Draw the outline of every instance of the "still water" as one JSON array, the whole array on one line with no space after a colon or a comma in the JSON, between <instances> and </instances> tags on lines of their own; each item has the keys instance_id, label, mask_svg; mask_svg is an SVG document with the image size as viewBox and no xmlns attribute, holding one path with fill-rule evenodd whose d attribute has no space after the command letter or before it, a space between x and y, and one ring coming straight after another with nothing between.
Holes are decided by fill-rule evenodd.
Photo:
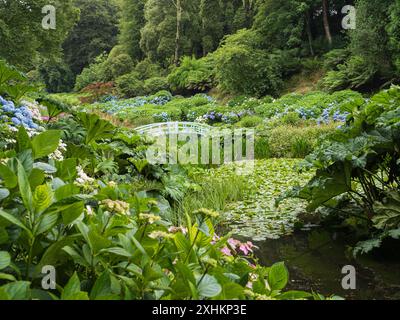
<instances>
[{"instance_id":1,"label":"still water","mask_svg":"<svg viewBox=\"0 0 400 320\"><path fill-rule=\"evenodd\" d=\"M310 291L311 289L326 296L335 294L348 299L400 299L400 247L398 243L390 243L381 250L372 254L354 259L349 252L347 243L340 234L319 230L305 232L296 232L292 235L275 240L268 240L256 243L259 248L256 253L262 265L269 265L284 260L290 272L290 283L287 289ZM356 269L356 290L344 290L341 285L342 279L345 275L341 273L344 265L353 265Z\"/></svg>"}]
</instances>

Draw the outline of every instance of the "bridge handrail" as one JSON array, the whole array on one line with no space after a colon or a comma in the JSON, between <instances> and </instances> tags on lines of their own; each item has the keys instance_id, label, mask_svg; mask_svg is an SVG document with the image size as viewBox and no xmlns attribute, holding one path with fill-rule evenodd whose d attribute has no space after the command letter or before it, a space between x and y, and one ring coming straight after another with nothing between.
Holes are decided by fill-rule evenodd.
<instances>
[{"instance_id":1,"label":"bridge handrail","mask_svg":"<svg viewBox=\"0 0 400 320\"><path fill-rule=\"evenodd\" d=\"M177 129L176 133L179 133L182 129L186 129L190 128L195 130L193 131L199 133L205 133L210 132L214 128L210 126L205 124L190 122L164 122L162 123L155 123L135 128L136 131L141 134L145 134L154 131L159 133L172 129Z\"/></svg>"}]
</instances>

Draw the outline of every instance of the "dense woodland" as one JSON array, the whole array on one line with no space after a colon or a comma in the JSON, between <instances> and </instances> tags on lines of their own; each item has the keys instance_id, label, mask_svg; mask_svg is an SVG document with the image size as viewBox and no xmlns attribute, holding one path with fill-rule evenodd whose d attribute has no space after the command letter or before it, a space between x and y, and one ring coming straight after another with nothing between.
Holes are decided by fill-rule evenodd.
<instances>
[{"instance_id":1,"label":"dense woodland","mask_svg":"<svg viewBox=\"0 0 400 320\"><path fill-rule=\"evenodd\" d=\"M180 93L204 91L217 87L232 94L244 94L260 96L269 94L278 95L289 78L297 73L324 70L325 74L320 85L328 90L351 88L364 91L369 91L388 86L398 78L399 30L399 4L394 1L297 1L267 0L247 1L201 0L125 1L121 0L51 1L57 8L57 28L53 30L43 30L38 22L43 16L41 9L46 1L37 1L28 5L23 2L3 0L0 9L3 18L0 31L2 40L0 55L14 65L29 73L32 78L44 82L49 92L60 92L75 89L79 90L94 82L113 82L126 96L135 96L145 93L144 81L157 87L169 87ZM341 9L347 5L356 5L356 29L343 29L342 22L348 14Z\"/></svg>"},{"instance_id":2,"label":"dense woodland","mask_svg":"<svg viewBox=\"0 0 400 320\"><path fill-rule=\"evenodd\" d=\"M0 0L0 300L22 299L65 300L124 300L141 299L180 300L231 299L252 300L399 299L400 275L400 47L400 1L394 0ZM193 144L197 150L209 155L215 146L221 150L219 163L152 163L147 155L160 136L171 141L186 129L209 142ZM254 160L223 162L237 136L247 137L253 134ZM164 156L179 159L187 151L184 139L166 148ZM343 287L343 265L357 268L357 286ZM215 139L214 132L240 132L233 138ZM251 142L238 142L241 152ZM242 170L249 162L254 170Z\"/></svg>"}]
</instances>

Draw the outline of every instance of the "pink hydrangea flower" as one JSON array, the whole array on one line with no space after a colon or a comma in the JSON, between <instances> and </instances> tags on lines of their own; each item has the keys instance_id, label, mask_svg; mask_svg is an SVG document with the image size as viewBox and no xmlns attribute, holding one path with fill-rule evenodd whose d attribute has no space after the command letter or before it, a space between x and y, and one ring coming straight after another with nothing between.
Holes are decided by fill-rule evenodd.
<instances>
[{"instance_id":1,"label":"pink hydrangea flower","mask_svg":"<svg viewBox=\"0 0 400 320\"><path fill-rule=\"evenodd\" d=\"M241 242L235 239L231 238L229 239L228 240L228 244L234 249L235 249L242 244L241 243Z\"/></svg>"},{"instance_id":2,"label":"pink hydrangea flower","mask_svg":"<svg viewBox=\"0 0 400 320\"><path fill-rule=\"evenodd\" d=\"M228 256L232 256L232 254L229 248L227 247L225 247L221 249L221 251L224 255Z\"/></svg>"},{"instance_id":3,"label":"pink hydrangea flower","mask_svg":"<svg viewBox=\"0 0 400 320\"><path fill-rule=\"evenodd\" d=\"M246 255L247 255L251 252L252 254L253 250L251 249L255 246L250 242L246 242L248 243L241 243L239 249L241 251Z\"/></svg>"}]
</instances>

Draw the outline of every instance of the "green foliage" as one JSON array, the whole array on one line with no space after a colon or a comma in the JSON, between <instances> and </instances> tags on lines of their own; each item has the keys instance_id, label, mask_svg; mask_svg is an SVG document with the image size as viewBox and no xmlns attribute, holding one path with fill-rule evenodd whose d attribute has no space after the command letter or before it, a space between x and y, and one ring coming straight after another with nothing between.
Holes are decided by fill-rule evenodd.
<instances>
[{"instance_id":1,"label":"green foliage","mask_svg":"<svg viewBox=\"0 0 400 320\"><path fill-rule=\"evenodd\" d=\"M259 8L256 16L254 25L255 29L262 33L265 43L281 49L301 46L303 33L305 26L304 15L309 6L307 2L293 1L281 1L262 1Z\"/></svg>"},{"instance_id":2,"label":"green foliage","mask_svg":"<svg viewBox=\"0 0 400 320\"><path fill-rule=\"evenodd\" d=\"M389 23L390 14L388 9L393 2L392 0L374 1L359 0L356 4L357 16L357 27L351 34L351 39L350 48L354 56L360 56L365 63L378 71L380 76L389 79L393 71L392 68L392 59L390 55L388 34L387 33L386 28Z\"/></svg>"},{"instance_id":3,"label":"green foliage","mask_svg":"<svg viewBox=\"0 0 400 320\"><path fill-rule=\"evenodd\" d=\"M181 62L180 66L176 68L172 71L168 77L168 81L170 84L173 91L182 93L189 92L203 92L208 90L212 88L214 83L214 79L213 64L210 58L197 59L188 57L184 57Z\"/></svg>"},{"instance_id":4,"label":"green foliage","mask_svg":"<svg viewBox=\"0 0 400 320\"><path fill-rule=\"evenodd\" d=\"M127 0L121 0L121 12L120 27L119 25L120 32L118 42L122 47L124 51L130 55L133 59L137 61L141 60L144 56L138 43L140 43L141 35L141 29L145 26L144 7L145 1L143 0L134 1L134 2Z\"/></svg>"},{"instance_id":5,"label":"green foliage","mask_svg":"<svg viewBox=\"0 0 400 320\"><path fill-rule=\"evenodd\" d=\"M222 89L232 93L245 94L259 96L269 94L276 95L281 88L282 85L280 61L279 55L269 54L263 50L259 49L260 37L255 31L247 30L242 30L236 34L225 38L223 45L213 54L216 65L217 78Z\"/></svg>"},{"instance_id":6,"label":"green foliage","mask_svg":"<svg viewBox=\"0 0 400 320\"><path fill-rule=\"evenodd\" d=\"M96 141L102 139L112 137L115 131L115 127L107 121L102 119L98 116L94 114L80 113L77 116L78 120L85 130L86 131L85 136L85 143L88 144Z\"/></svg>"},{"instance_id":7,"label":"green foliage","mask_svg":"<svg viewBox=\"0 0 400 320\"><path fill-rule=\"evenodd\" d=\"M400 50L400 40L399 42L400 36L400 6L398 2L394 2L390 7L389 11L390 13L390 21L386 28L389 38L389 45L392 52L394 65L396 66L397 70L397 75L399 74L400 68L400 60L398 57Z\"/></svg>"},{"instance_id":8,"label":"green foliage","mask_svg":"<svg viewBox=\"0 0 400 320\"><path fill-rule=\"evenodd\" d=\"M343 64L338 65L336 71L329 71L324 79L323 78L322 85L323 87L332 92L338 90L349 88L354 89L358 89L368 84L371 84L375 77L378 71L376 66L372 65L368 62L361 56L352 56L348 61Z\"/></svg>"},{"instance_id":9,"label":"green foliage","mask_svg":"<svg viewBox=\"0 0 400 320\"><path fill-rule=\"evenodd\" d=\"M108 74L107 55L100 55L86 68L82 72L81 74L77 76L75 86L75 90L78 91L93 83L100 82L110 81L111 79L109 72Z\"/></svg>"},{"instance_id":10,"label":"green foliage","mask_svg":"<svg viewBox=\"0 0 400 320\"><path fill-rule=\"evenodd\" d=\"M105 52L109 52L116 43L118 30L117 25L117 8L113 1L105 0L98 0L92 1L78 0L73 3L80 11L80 18L71 31L63 44L64 54L66 63L74 75L80 74L85 67L94 62L95 58Z\"/></svg>"},{"instance_id":11,"label":"green foliage","mask_svg":"<svg viewBox=\"0 0 400 320\"><path fill-rule=\"evenodd\" d=\"M115 79L122 75L127 74L132 71L134 66L131 57L127 54L122 54L115 57L108 58L107 63L108 67L112 74L113 79Z\"/></svg>"},{"instance_id":12,"label":"green foliage","mask_svg":"<svg viewBox=\"0 0 400 320\"><path fill-rule=\"evenodd\" d=\"M50 60L61 58L61 47L70 30L73 28L74 23L78 20L79 12L74 5L74 0L55 0L50 3L57 8L57 28L54 30L45 30L42 26L41 22L44 17L42 13L42 9L45 5L49 5L49 2L45 0L39 0L35 1L24 2L14 1L2 1L0 8L0 15L2 18L0 24L0 37L2 40L2 44L0 48L0 57L6 60L24 71L31 71L41 59Z\"/></svg>"},{"instance_id":13,"label":"green foliage","mask_svg":"<svg viewBox=\"0 0 400 320\"><path fill-rule=\"evenodd\" d=\"M151 95L163 90L169 90L169 86L167 78L161 77L154 77L148 79L144 81L144 89L146 93Z\"/></svg>"},{"instance_id":14,"label":"green foliage","mask_svg":"<svg viewBox=\"0 0 400 320\"><path fill-rule=\"evenodd\" d=\"M19 71L13 66L9 65L6 61L0 59L0 95L8 95L12 100L18 101L27 93L33 91L35 88L29 84L25 75Z\"/></svg>"},{"instance_id":15,"label":"green foliage","mask_svg":"<svg viewBox=\"0 0 400 320\"><path fill-rule=\"evenodd\" d=\"M138 73L134 71L134 72L124 75L120 77L116 80L116 86L119 93L121 95L128 98L131 97L141 96L144 95L146 91L144 86L144 82L143 81L139 79L139 75Z\"/></svg>"},{"instance_id":16,"label":"green foliage","mask_svg":"<svg viewBox=\"0 0 400 320\"><path fill-rule=\"evenodd\" d=\"M340 205L339 196L346 195L361 208L360 215L355 217L368 223L368 227L372 235L381 240L385 237L397 234L392 231L399 228L398 212L399 160L398 148L399 134L399 113L400 91L399 87L393 87L389 90L382 91L363 104L352 103L353 111L352 116L346 127L321 145L313 154L306 158L305 167L317 169L317 175L305 186L295 190L293 194L309 201L309 209L313 210L321 206L331 206ZM379 245L380 241L364 243L364 248L355 250L365 252ZM341 214L345 220L352 216L351 212L342 207Z\"/></svg>"},{"instance_id":17,"label":"green foliage","mask_svg":"<svg viewBox=\"0 0 400 320\"><path fill-rule=\"evenodd\" d=\"M163 76L164 72L158 64L154 63L152 63L149 59L145 59L141 61L135 66L135 67L134 71L137 73L140 80L144 80L149 79L155 77Z\"/></svg>"},{"instance_id":18,"label":"green foliage","mask_svg":"<svg viewBox=\"0 0 400 320\"><path fill-rule=\"evenodd\" d=\"M56 60L56 61L45 60L39 65L38 70L40 75L40 79L46 86L47 91L50 93L64 92L71 91L74 86L74 76L71 71L68 65L63 61Z\"/></svg>"},{"instance_id":19,"label":"green foliage","mask_svg":"<svg viewBox=\"0 0 400 320\"><path fill-rule=\"evenodd\" d=\"M337 126L333 125L315 126L301 127L297 127L290 125L283 125L274 128L269 131L268 138L269 153L271 157L286 158L303 158L313 151L316 147L319 141L321 141L328 135L334 132Z\"/></svg>"},{"instance_id":20,"label":"green foliage","mask_svg":"<svg viewBox=\"0 0 400 320\"><path fill-rule=\"evenodd\" d=\"M246 116L240 121L236 124L238 127L247 128L254 128L263 123L263 119L261 117L255 116Z\"/></svg>"},{"instance_id":21,"label":"green foliage","mask_svg":"<svg viewBox=\"0 0 400 320\"><path fill-rule=\"evenodd\" d=\"M270 268L249 264L256 263L251 243L243 244L232 239L228 243L229 235L218 238L214 226L219 216L217 212L202 208L191 212L191 218L187 217L184 226L173 226L170 221L162 220L162 197L144 191L136 192L124 177L124 183L107 182L107 174L98 180L75 170L76 159L68 158L60 162L44 160L59 140L59 133L48 130L30 140L22 126L18 135L18 144L13 157L4 160L2 166L8 169L7 174L2 173L0 182L2 193L0 215L0 229L2 233L0 245L0 299L60 299L64 300L185 299L252 299L265 298L280 299L289 277L283 264L275 264ZM92 152L105 151L108 147L115 152L124 145L127 152L134 156L134 147L138 140L118 132L105 144L101 144L100 137L105 138L97 129L95 138L85 140L85 144ZM38 280L45 265L54 265L57 269L57 289L49 294L42 289ZM86 114L77 114L78 119L87 127L88 134L93 131L87 126L105 128L98 119ZM253 282L256 290L246 288ZM75 152L81 163L83 159ZM144 173L146 165L139 172ZM123 140L123 145L115 142ZM88 142L97 140L98 144ZM252 279L251 274L258 275ZM41 161L35 160L32 154Z\"/></svg>"}]
</instances>

